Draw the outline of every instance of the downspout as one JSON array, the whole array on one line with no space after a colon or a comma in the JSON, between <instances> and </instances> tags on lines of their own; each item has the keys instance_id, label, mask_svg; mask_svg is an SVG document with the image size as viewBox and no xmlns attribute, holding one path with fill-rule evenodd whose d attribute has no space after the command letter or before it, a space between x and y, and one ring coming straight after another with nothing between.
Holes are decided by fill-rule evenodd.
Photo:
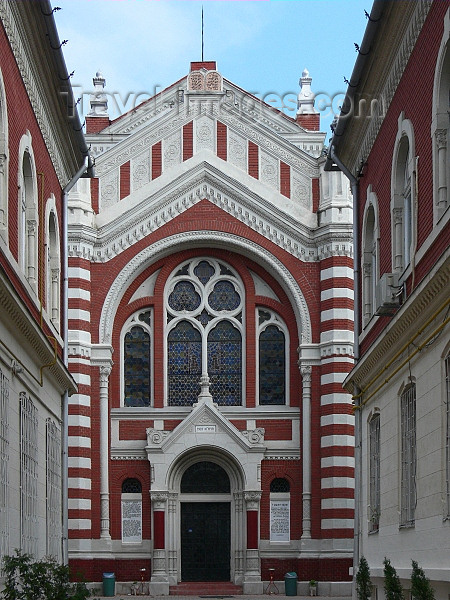
<instances>
[{"instance_id":1,"label":"downspout","mask_svg":"<svg viewBox=\"0 0 450 600\"><path fill-rule=\"evenodd\" d=\"M359 359L359 339L360 329L359 325L360 305L360 278L359 223L359 185L358 180L340 160L336 154L333 143L330 149L330 156L333 161L350 181L351 188L353 199L353 233L354 275L354 360L356 365ZM355 474L354 478L355 484L354 501L355 499L354 523L353 579L352 596L355 597L356 590L355 579L359 567L360 551L361 523L361 497L362 453L362 410L354 410L355 416ZM357 396L360 391L357 385L354 383L353 395ZM357 397L355 408L360 408L361 397Z\"/></svg>"},{"instance_id":2,"label":"downspout","mask_svg":"<svg viewBox=\"0 0 450 600\"><path fill-rule=\"evenodd\" d=\"M68 194L78 181L88 169L90 164L90 158L86 155L83 165L65 187L62 192L62 234L63 246L62 269L63 288L62 311L61 317L63 338L63 363L68 370ZM68 390L66 389L63 395L61 411L62 423L61 427L62 431L62 454L61 461L62 483L62 558L63 564L68 564Z\"/></svg>"}]
</instances>

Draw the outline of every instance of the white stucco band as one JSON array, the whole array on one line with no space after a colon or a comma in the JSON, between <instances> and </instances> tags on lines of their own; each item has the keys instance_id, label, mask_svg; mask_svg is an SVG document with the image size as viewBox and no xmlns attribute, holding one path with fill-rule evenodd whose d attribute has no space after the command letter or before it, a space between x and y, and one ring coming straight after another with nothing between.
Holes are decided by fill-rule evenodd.
<instances>
[{"instance_id":1,"label":"white stucco band","mask_svg":"<svg viewBox=\"0 0 450 600\"><path fill-rule=\"evenodd\" d=\"M108 291L102 310L99 326L99 336L100 344L107 344L111 341L114 318L123 295L132 281L153 263L177 250L189 247L221 248L243 254L260 264L284 287L296 316L299 338L305 344L311 343L312 339L311 321L306 301L300 288L293 276L283 264L267 250L253 242L235 235L212 231L195 231L182 233L162 239L150 245L132 258L118 275Z\"/></svg>"}]
</instances>

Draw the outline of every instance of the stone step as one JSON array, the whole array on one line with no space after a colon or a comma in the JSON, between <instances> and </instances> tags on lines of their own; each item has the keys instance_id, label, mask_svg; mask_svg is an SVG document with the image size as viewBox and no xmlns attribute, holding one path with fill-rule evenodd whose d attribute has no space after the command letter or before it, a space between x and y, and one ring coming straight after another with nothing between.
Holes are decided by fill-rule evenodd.
<instances>
[{"instance_id":1,"label":"stone step","mask_svg":"<svg viewBox=\"0 0 450 600\"><path fill-rule=\"evenodd\" d=\"M242 587L229 582L181 582L175 586L170 586L168 594L176 596L211 596L215 598L219 596L224 597L229 596L242 595Z\"/></svg>"}]
</instances>

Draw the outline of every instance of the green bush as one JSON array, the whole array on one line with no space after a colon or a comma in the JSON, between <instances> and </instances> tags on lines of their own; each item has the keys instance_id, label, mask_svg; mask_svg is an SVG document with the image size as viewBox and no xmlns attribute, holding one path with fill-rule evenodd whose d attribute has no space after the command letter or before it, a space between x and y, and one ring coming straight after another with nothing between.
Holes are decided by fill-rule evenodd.
<instances>
[{"instance_id":1,"label":"green bush","mask_svg":"<svg viewBox=\"0 0 450 600\"><path fill-rule=\"evenodd\" d=\"M4 588L1 593L1 599L6 600L84 600L89 597L90 593L85 584L81 582L71 583L69 579L70 572L68 566L60 564L52 558L45 558L36 562L32 556L16 550L14 555L4 557L2 563L4 578Z\"/></svg>"},{"instance_id":2,"label":"green bush","mask_svg":"<svg viewBox=\"0 0 450 600\"><path fill-rule=\"evenodd\" d=\"M417 562L413 560L412 563L411 588L411 595L414 600L435 600L434 591L431 586L430 581L425 575L423 569L419 567Z\"/></svg>"},{"instance_id":3,"label":"green bush","mask_svg":"<svg viewBox=\"0 0 450 600\"><path fill-rule=\"evenodd\" d=\"M372 585L370 577L370 572L367 560L364 556L361 556L359 563L358 571L355 578L356 580L356 584L357 596L358 600L370 600L372 592Z\"/></svg>"},{"instance_id":4,"label":"green bush","mask_svg":"<svg viewBox=\"0 0 450 600\"><path fill-rule=\"evenodd\" d=\"M405 600L403 590L398 576L395 569L391 564L389 559L385 558L383 562L384 568L384 580L385 600Z\"/></svg>"}]
</instances>

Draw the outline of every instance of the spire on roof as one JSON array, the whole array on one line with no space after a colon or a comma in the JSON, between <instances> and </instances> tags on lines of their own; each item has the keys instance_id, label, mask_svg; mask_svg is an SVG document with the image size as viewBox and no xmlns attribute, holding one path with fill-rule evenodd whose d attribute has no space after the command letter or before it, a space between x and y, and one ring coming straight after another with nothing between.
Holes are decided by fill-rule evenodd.
<instances>
[{"instance_id":1,"label":"spire on roof","mask_svg":"<svg viewBox=\"0 0 450 600\"><path fill-rule=\"evenodd\" d=\"M307 68L305 68L302 73L302 77L298 80L301 87L301 89L298 95L297 108L297 115L306 114L316 114L318 111L314 107L314 94L311 89L311 85L312 79Z\"/></svg>"},{"instance_id":2,"label":"spire on roof","mask_svg":"<svg viewBox=\"0 0 450 600\"><path fill-rule=\"evenodd\" d=\"M90 97L90 103L91 109L87 116L91 116L108 117L108 103L107 96L104 91L106 81L101 72L97 70L96 76L93 78L94 92Z\"/></svg>"}]
</instances>

